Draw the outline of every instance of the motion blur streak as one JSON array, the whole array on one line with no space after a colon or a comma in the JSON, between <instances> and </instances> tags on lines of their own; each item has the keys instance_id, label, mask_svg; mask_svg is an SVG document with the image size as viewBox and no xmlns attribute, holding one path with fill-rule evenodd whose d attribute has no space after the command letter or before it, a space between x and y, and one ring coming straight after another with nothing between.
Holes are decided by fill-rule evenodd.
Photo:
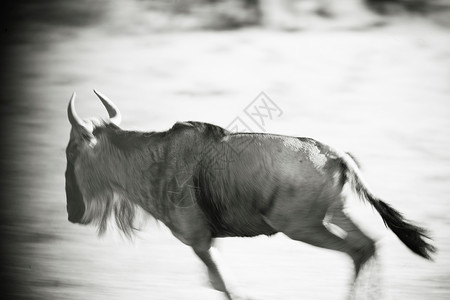
<instances>
[{"instance_id":1,"label":"motion blur streak","mask_svg":"<svg viewBox=\"0 0 450 300\"><path fill-rule=\"evenodd\" d=\"M94 230L67 223L64 188L65 148L70 127L66 115L67 96L76 90L80 99L93 99L76 103L81 116L108 116L102 104L91 95L94 87L121 101L124 128L162 131L177 121L196 120L226 126L263 90L283 109L283 116L267 125L266 132L300 136L311 136L342 149L350 150L361 160L365 178L379 195L414 221L428 226L439 250L433 263L417 259L391 234L385 236L381 220L356 201L349 213L367 234L379 238L380 282L379 299L449 299L450 243L447 200L450 193L450 124L449 89L450 41L448 8L429 8L425 17L398 12L402 7L390 6L391 15L379 15L370 10L353 12L336 8L333 19L316 13L318 2L304 0L288 11L268 5L276 1L263 1L259 11L245 10L246 14L233 14L233 1L218 1L220 6L183 6L187 1L169 1L180 5L174 9L157 1L129 1L120 4L106 1L80 1L14 2L2 11L2 67L2 167L1 244L3 293L13 299L222 299L220 294L204 287L208 281L192 251L175 240L164 226L152 226L141 233L134 246L117 240L112 233L98 240ZM238 278L237 284L266 299L344 299L352 263L337 253L319 250L277 235L271 238L231 239L217 242L222 254ZM442 5L446 1L427 1ZM302 17L292 18L296 10Z\"/></svg>"}]
</instances>

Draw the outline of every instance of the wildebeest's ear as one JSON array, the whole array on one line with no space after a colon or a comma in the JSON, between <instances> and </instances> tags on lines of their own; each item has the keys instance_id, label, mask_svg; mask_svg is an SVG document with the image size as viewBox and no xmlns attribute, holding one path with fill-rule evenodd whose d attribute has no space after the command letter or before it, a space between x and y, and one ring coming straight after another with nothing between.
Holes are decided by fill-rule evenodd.
<instances>
[{"instance_id":1,"label":"wildebeest's ear","mask_svg":"<svg viewBox=\"0 0 450 300\"><path fill-rule=\"evenodd\" d=\"M97 141L93 134L94 127L92 122L86 122L81 119L77 114L75 108L75 101L76 93L74 92L70 100L68 107L68 119L71 124L73 129L78 132L80 136L84 138L89 144L90 147L94 147Z\"/></svg>"}]
</instances>

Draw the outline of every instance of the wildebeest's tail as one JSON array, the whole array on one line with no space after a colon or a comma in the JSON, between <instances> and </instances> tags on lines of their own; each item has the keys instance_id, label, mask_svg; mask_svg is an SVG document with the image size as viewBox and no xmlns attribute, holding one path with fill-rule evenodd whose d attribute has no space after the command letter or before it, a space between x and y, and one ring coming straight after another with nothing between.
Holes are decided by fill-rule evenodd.
<instances>
[{"instance_id":1,"label":"wildebeest's tail","mask_svg":"<svg viewBox=\"0 0 450 300\"><path fill-rule=\"evenodd\" d=\"M427 259L432 259L431 254L435 252L436 248L425 240L430 239L425 229L417 226L406 220L401 213L386 203L377 198L370 190L368 186L365 182L359 169L352 157L347 154L342 154L341 157L344 165L346 177L351 186L361 199L368 201L378 212L380 214L385 225L392 230L401 241L411 250L415 253Z\"/></svg>"}]
</instances>

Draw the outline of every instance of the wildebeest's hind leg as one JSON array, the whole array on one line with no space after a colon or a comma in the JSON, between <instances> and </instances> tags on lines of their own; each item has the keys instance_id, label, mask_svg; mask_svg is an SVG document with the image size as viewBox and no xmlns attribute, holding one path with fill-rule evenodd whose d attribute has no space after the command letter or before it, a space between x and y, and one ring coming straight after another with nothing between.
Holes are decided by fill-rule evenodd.
<instances>
[{"instance_id":1,"label":"wildebeest's hind leg","mask_svg":"<svg viewBox=\"0 0 450 300\"><path fill-rule=\"evenodd\" d=\"M344 231L344 239L352 246L354 250L349 253L353 260L355 267L355 281L364 264L375 255L375 242L370 238L363 233L344 212L342 203L332 211L330 211L330 218L326 218L326 222L337 225L341 229Z\"/></svg>"},{"instance_id":2,"label":"wildebeest's hind leg","mask_svg":"<svg viewBox=\"0 0 450 300\"><path fill-rule=\"evenodd\" d=\"M367 270L362 275L361 272L362 268L369 262L371 258L375 257L375 245L374 241L363 233L344 212L342 203L332 211L330 211L328 216L325 221L325 224L333 224L339 227L344 239L350 243L356 250L349 254L352 258L355 266L355 275L351 287L349 295L349 299L357 299L370 297L376 297L374 298L367 298L370 299L377 299L379 296L379 285L380 281L377 272L378 265L376 264L376 260L372 261L370 272ZM326 226L333 230L333 226ZM373 266L377 269L372 269Z\"/></svg>"},{"instance_id":3,"label":"wildebeest's hind leg","mask_svg":"<svg viewBox=\"0 0 450 300\"><path fill-rule=\"evenodd\" d=\"M355 267L355 280L365 262L374 255L375 251L374 242L362 233L350 219L346 216L342 210L342 201L337 200L332 208L328 209L327 217L323 220L317 215L295 215L300 212L293 210L282 218L276 215L265 217L266 222L276 230L285 234L292 239L304 242L319 247L342 252L348 254L353 260ZM335 232L329 224L332 218L332 223L341 228L340 232Z\"/></svg>"}]
</instances>

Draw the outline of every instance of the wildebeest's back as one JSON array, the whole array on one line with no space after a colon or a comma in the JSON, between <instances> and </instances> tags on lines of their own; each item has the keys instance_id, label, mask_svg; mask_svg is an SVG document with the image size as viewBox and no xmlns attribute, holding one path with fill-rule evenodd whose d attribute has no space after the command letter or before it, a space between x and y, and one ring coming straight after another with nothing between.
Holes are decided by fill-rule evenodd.
<instances>
[{"instance_id":1,"label":"wildebeest's back","mask_svg":"<svg viewBox=\"0 0 450 300\"><path fill-rule=\"evenodd\" d=\"M286 198L293 198L307 194L306 200L314 201L318 198L325 184L336 182L332 175L339 170L340 165L332 150L312 139L291 137L263 134L228 134L219 142L212 144L202 157L194 176L194 181L197 188L197 198L198 204L205 214L214 236L253 236L261 234L271 234L276 232L264 221L263 216L268 213L276 202L282 201ZM304 202L305 210L314 205Z\"/></svg>"}]
</instances>

